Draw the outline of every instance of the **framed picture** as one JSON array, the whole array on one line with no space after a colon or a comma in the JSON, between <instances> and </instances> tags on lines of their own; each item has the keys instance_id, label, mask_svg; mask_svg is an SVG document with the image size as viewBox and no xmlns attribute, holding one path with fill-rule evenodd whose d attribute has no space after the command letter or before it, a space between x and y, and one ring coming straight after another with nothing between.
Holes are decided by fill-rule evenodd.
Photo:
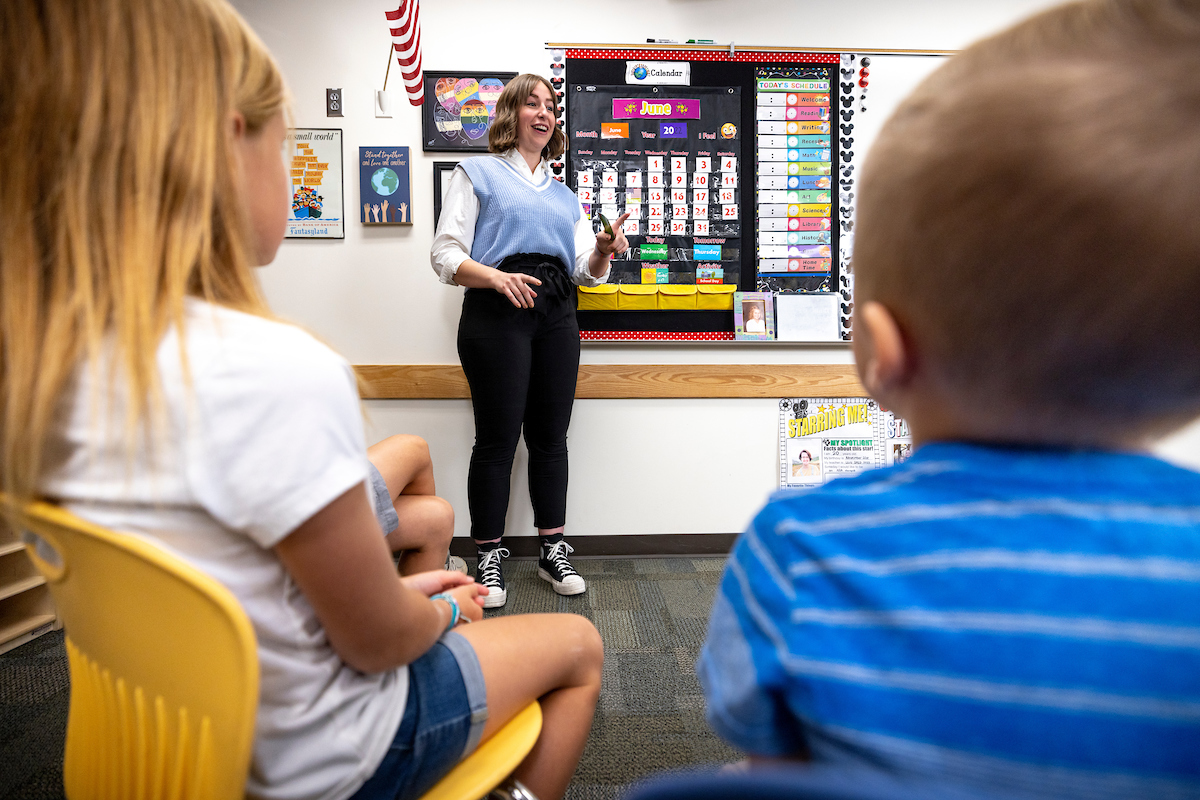
<instances>
[{"instance_id":1,"label":"framed picture","mask_svg":"<svg viewBox=\"0 0 1200 800\"><path fill-rule=\"evenodd\" d=\"M344 220L342 129L296 128L290 131L291 137L287 144L292 200L286 230L286 238L322 238L343 239L345 235Z\"/></svg>"},{"instance_id":2,"label":"framed picture","mask_svg":"<svg viewBox=\"0 0 1200 800\"><path fill-rule=\"evenodd\" d=\"M362 207L361 222L365 224L412 225L410 172L411 154L409 147L359 147L360 200Z\"/></svg>"},{"instance_id":3,"label":"framed picture","mask_svg":"<svg viewBox=\"0 0 1200 800\"><path fill-rule=\"evenodd\" d=\"M435 232L439 221L443 198L449 186L450 179L454 169L459 162L454 161L450 162L433 162L433 218Z\"/></svg>"},{"instance_id":4,"label":"framed picture","mask_svg":"<svg viewBox=\"0 0 1200 800\"><path fill-rule=\"evenodd\" d=\"M424 71L424 101L422 109L422 134L423 150L427 152L486 152L488 148L488 132L495 115L496 102L503 88L518 73L465 71L459 72L440 72Z\"/></svg>"},{"instance_id":5,"label":"framed picture","mask_svg":"<svg viewBox=\"0 0 1200 800\"><path fill-rule=\"evenodd\" d=\"M773 292L734 292L735 339L739 340L773 340L775 336L773 313Z\"/></svg>"}]
</instances>

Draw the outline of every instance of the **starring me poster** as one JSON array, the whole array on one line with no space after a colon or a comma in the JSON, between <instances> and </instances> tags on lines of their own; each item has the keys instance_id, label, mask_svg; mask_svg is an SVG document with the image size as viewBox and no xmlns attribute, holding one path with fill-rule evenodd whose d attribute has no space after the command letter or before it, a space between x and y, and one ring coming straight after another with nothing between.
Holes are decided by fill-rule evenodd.
<instances>
[{"instance_id":1,"label":"starring me poster","mask_svg":"<svg viewBox=\"0 0 1200 800\"><path fill-rule=\"evenodd\" d=\"M779 401L779 488L801 488L817 486L835 478L850 476L868 469L889 466L907 459L912 451L912 439L904 420L881 408L871 398L790 398Z\"/></svg>"}]
</instances>

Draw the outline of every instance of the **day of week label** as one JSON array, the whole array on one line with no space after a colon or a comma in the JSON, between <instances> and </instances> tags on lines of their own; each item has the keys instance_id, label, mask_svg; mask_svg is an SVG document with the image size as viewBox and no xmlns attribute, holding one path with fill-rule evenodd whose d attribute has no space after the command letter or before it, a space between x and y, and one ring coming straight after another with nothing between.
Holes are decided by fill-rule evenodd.
<instances>
[{"instance_id":1,"label":"day of week label","mask_svg":"<svg viewBox=\"0 0 1200 800\"><path fill-rule=\"evenodd\" d=\"M644 243L638 246L638 259L645 261L666 261L668 257L668 249L666 244L660 244Z\"/></svg>"}]
</instances>

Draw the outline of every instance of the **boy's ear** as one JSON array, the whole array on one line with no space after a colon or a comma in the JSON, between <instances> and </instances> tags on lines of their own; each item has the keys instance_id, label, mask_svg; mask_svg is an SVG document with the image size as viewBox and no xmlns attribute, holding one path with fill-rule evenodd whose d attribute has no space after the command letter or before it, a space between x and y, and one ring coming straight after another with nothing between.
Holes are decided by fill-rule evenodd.
<instances>
[{"instance_id":1,"label":"boy's ear","mask_svg":"<svg viewBox=\"0 0 1200 800\"><path fill-rule=\"evenodd\" d=\"M853 347L860 379L870 395L886 405L894 404L897 394L911 378L914 360L892 311L878 301L868 301L858 306L855 311Z\"/></svg>"}]
</instances>

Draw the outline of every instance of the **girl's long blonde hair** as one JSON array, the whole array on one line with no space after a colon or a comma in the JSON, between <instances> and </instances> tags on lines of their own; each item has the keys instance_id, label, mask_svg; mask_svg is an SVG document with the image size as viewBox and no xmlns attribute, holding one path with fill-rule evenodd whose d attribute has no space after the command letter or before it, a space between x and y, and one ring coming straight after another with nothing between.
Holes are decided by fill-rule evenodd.
<instances>
[{"instance_id":1,"label":"girl's long blonde hair","mask_svg":"<svg viewBox=\"0 0 1200 800\"><path fill-rule=\"evenodd\" d=\"M111 346L110 385L123 384L129 399L125 425L128 434L148 425L162 398L155 353L169 326L183 327L185 297L189 295L255 314L268 313L248 259L248 233L239 194L231 135L233 113L244 115L248 131L256 132L283 108L285 90L279 70L266 49L236 12L222 0L4 0L0 5L0 137L9 151L0 175L0 486L19 499L34 495L43 462L43 449L63 393L82 360L99 370L101 351Z\"/></svg>"}]
</instances>

